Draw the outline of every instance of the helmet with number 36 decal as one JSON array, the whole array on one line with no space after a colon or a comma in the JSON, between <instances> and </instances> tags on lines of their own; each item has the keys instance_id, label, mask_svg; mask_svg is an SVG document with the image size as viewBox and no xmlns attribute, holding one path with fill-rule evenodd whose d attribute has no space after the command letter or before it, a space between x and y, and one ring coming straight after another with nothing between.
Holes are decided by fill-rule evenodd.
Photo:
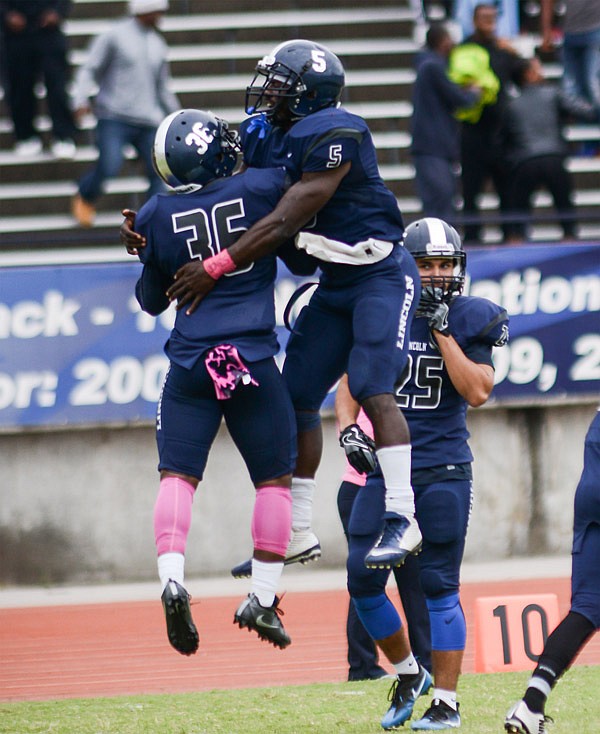
<instances>
[{"instance_id":1,"label":"helmet with number 36 decal","mask_svg":"<svg viewBox=\"0 0 600 734\"><path fill-rule=\"evenodd\" d=\"M282 43L258 62L255 76L246 93L246 111L249 115L263 110L271 122L278 125L296 121L321 109L338 105L345 82L344 68L338 57L325 46L308 40L297 39ZM261 76L265 81L259 83Z\"/></svg>"},{"instance_id":2,"label":"helmet with number 36 decal","mask_svg":"<svg viewBox=\"0 0 600 734\"><path fill-rule=\"evenodd\" d=\"M463 291L465 281L466 265L466 256L460 236L456 229L443 220L432 217L426 217L411 223L406 229L403 236L403 245L415 259L423 259L432 258L453 260L452 272L447 275L428 278L421 276L422 286L421 302L449 302Z\"/></svg>"},{"instance_id":3,"label":"helmet with number 36 decal","mask_svg":"<svg viewBox=\"0 0 600 734\"><path fill-rule=\"evenodd\" d=\"M157 129L153 149L153 163L158 174L169 186L176 187L182 185L196 184L202 186L214 179L231 175L235 168L240 147L237 134L228 129L228 123L211 112L194 109L182 109L171 114L164 119Z\"/></svg>"}]
</instances>

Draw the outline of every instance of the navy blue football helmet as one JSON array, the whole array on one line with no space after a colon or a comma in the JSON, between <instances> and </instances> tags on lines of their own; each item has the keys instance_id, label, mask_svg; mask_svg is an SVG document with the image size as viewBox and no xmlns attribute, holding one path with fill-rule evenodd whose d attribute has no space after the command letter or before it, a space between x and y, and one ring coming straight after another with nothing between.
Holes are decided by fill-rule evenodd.
<instances>
[{"instance_id":1,"label":"navy blue football helmet","mask_svg":"<svg viewBox=\"0 0 600 734\"><path fill-rule=\"evenodd\" d=\"M254 79L246 92L246 112L251 115L262 110L273 124L277 125L286 121L293 122L324 108L338 105L345 82L344 66L336 55L323 45L307 40L298 39L285 42L277 46L273 51L258 62ZM259 83L261 76L265 81Z\"/></svg>"},{"instance_id":2,"label":"navy blue football helmet","mask_svg":"<svg viewBox=\"0 0 600 734\"><path fill-rule=\"evenodd\" d=\"M421 277L422 284L421 303L442 302L448 303L454 298L462 293L464 287L466 270L466 254L459 234L451 225L438 218L428 217L415 221L408 226L403 235L403 244L415 259L436 258L451 258L454 264L452 276Z\"/></svg>"},{"instance_id":3,"label":"navy blue football helmet","mask_svg":"<svg viewBox=\"0 0 600 734\"><path fill-rule=\"evenodd\" d=\"M231 175L237 163L238 154L241 150L237 134L228 130L228 123L210 112L194 109L182 109L167 116L157 129L153 149L153 160L155 169L160 177L171 187L190 184L205 185L214 179Z\"/></svg>"}]
</instances>

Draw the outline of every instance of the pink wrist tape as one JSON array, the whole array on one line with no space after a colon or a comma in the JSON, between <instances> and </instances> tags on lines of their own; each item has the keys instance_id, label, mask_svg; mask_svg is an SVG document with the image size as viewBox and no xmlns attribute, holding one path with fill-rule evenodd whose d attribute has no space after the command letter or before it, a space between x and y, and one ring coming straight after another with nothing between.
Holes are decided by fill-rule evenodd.
<instances>
[{"instance_id":1,"label":"pink wrist tape","mask_svg":"<svg viewBox=\"0 0 600 734\"><path fill-rule=\"evenodd\" d=\"M213 279L218 280L223 275L231 272L235 270L236 266L227 249L223 250L217 255L202 261L202 263L207 274Z\"/></svg>"}]
</instances>

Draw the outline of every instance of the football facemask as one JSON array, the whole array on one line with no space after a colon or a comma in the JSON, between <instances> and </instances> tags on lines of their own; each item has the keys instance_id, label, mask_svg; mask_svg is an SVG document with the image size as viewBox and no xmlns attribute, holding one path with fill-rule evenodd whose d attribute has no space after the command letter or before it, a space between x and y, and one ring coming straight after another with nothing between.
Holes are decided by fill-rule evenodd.
<instances>
[{"instance_id":1,"label":"football facemask","mask_svg":"<svg viewBox=\"0 0 600 734\"><path fill-rule=\"evenodd\" d=\"M258 62L254 79L246 92L246 113L251 114L263 111L274 125L295 121L326 107L338 104L345 82L345 78L343 66L337 56L324 46L306 40L294 40L281 44L271 53Z\"/></svg>"}]
</instances>

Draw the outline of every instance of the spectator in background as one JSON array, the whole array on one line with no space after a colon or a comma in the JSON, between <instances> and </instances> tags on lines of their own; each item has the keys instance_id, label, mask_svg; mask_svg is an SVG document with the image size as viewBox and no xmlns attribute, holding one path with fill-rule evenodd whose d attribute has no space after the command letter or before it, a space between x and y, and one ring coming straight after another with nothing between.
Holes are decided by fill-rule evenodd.
<instances>
[{"instance_id":1,"label":"spectator in background","mask_svg":"<svg viewBox=\"0 0 600 734\"><path fill-rule=\"evenodd\" d=\"M116 21L111 28L92 41L86 61L77 72L74 94L75 115L79 119L89 113L92 107L91 98L96 94L93 104L94 112L97 119L96 140L99 161L80 181L77 194L72 201L72 214L82 227L92 227L96 212L95 204L107 179L117 176L124 162L124 146L128 144L134 147L145 168L150 183L147 197L164 190L164 184L154 169L151 154L156 128L167 114L179 108L179 101L169 88L171 80L167 59L167 44L157 30L159 20L168 7L168 0L129 0L128 7L130 16Z\"/></svg>"},{"instance_id":2,"label":"spectator in background","mask_svg":"<svg viewBox=\"0 0 600 734\"><path fill-rule=\"evenodd\" d=\"M497 10L492 2L475 6L473 17L475 32L456 48L457 53L470 45L478 46L488 54L491 70L499 82L499 88L495 102L485 105L477 122L463 122L461 133L461 157L463 200L463 214L465 218L464 244L481 244L481 237L477 198L482 193L487 180L491 179L500 201L501 224L504 240L508 239L511 233L508 218L510 206L508 172L502 153L501 140L503 120L508 97L507 87L512 80L520 58L514 50L497 38Z\"/></svg>"},{"instance_id":3,"label":"spectator in background","mask_svg":"<svg viewBox=\"0 0 600 734\"><path fill-rule=\"evenodd\" d=\"M460 28L461 32L461 38L465 39L473 34L475 30L473 18L475 9L482 4L488 4L494 6L497 12L497 30L499 38L504 39L512 39L518 36L520 31L519 14L519 0L491 0L486 3L482 3L482 0L456 0L454 7L454 12L453 16Z\"/></svg>"},{"instance_id":4,"label":"spectator in background","mask_svg":"<svg viewBox=\"0 0 600 734\"><path fill-rule=\"evenodd\" d=\"M432 24L426 35L426 50L417 58L417 75L412 94L413 110L411 121L411 151L416 171L415 180L416 189L422 203L423 216L437 217L453 223L455 218L460 156L460 123L453 115L459 107L469 107L477 102L481 91L475 87L463 87L451 81L447 74L448 60L454 43L447 28L441 24Z\"/></svg>"},{"instance_id":5,"label":"spectator in background","mask_svg":"<svg viewBox=\"0 0 600 734\"><path fill-rule=\"evenodd\" d=\"M14 128L15 144L15 154L22 156L35 156L41 152L43 145L34 124L37 107L35 88L37 81L42 77L46 88L46 99L52 126L52 136L51 151L55 157L63 159L73 158L75 154L75 127L66 89L69 73L69 66L67 58L67 40L62 30L62 24L72 5L71 0L0 0L0 15L4 45L5 79L7 86L7 100Z\"/></svg>"},{"instance_id":6,"label":"spectator in background","mask_svg":"<svg viewBox=\"0 0 600 734\"><path fill-rule=\"evenodd\" d=\"M512 209L515 216L511 241L522 241L526 235L526 217L531 211L531 196L538 188L545 187L551 192L565 238L574 238L576 229L575 210L572 200L572 179L566 167L568 147L562 133L562 124L568 112L589 119L595 114L584 104L576 98L563 96L555 85L546 84L540 61L536 58L521 61L515 80L521 89L520 95L510 100L507 105L505 131L505 143L506 157L511 167L510 172Z\"/></svg>"},{"instance_id":7,"label":"spectator in background","mask_svg":"<svg viewBox=\"0 0 600 734\"><path fill-rule=\"evenodd\" d=\"M566 0L566 12L564 24L563 53L564 69L562 79L562 88L565 96L579 98L585 101L595 111L596 119L600 123L600 3L595 0ZM541 0L541 9L542 51L552 51L554 47L552 24L555 0Z\"/></svg>"}]
</instances>

